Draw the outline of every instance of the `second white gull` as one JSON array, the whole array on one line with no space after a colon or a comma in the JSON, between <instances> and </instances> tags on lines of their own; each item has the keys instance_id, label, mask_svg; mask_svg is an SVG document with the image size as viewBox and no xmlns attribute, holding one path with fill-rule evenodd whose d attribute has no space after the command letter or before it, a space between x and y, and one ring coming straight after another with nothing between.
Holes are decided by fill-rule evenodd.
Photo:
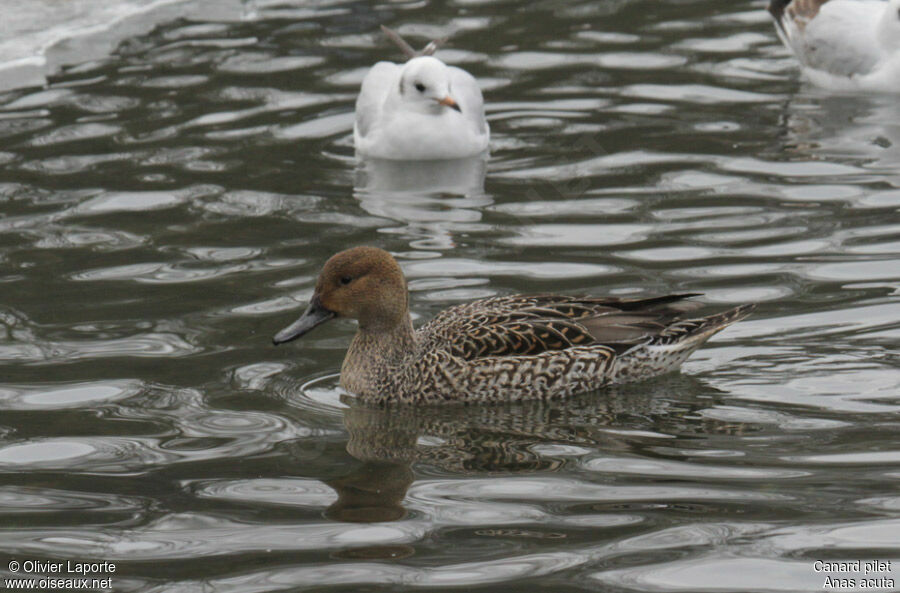
<instances>
[{"instance_id":1,"label":"second white gull","mask_svg":"<svg viewBox=\"0 0 900 593\"><path fill-rule=\"evenodd\" d=\"M834 90L900 92L900 0L770 0L769 11L775 19L777 32L784 43L797 57L807 78L817 85Z\"/></svg>"}]
</instances>

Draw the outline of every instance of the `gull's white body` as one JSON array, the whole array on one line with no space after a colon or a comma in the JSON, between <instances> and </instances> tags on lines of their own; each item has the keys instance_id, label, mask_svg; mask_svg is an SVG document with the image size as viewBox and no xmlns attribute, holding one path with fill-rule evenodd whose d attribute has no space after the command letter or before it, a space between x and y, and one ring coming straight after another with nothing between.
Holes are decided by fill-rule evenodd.
<instances>
[{"instance_id":1,"label":"gull's white body","mask_svg":"<svg viewBox=\"0 0 900 593\"><path fill-rule=\"evenodd\" d=\"M464 70L450 66L431 56L419 56L401 64L381 61L372 67L364 79L356 104L356 117L354 127L354 142L358 154L365 157L398 160L426 160L463 158L479 154L487 150L489 138L489 126L485 120L482 94L475 79ZM452 98L459 110L438 102L446 97ZM416 83L425 87L426 91L417 91Z\"/></svg>"},{"instance_id":2,"label":"gull's white body","mask_svg":"<svg viewBox=\"0 0 900 593\"><path fill-rule=\"evenodd\" d=\"M795 0L785 6L777 0L773 0L769 8L776 18L778 34L786 46L791 49L803 66L805 75L816 85L839 90L866 90L900 92L900 0Z\"/></svg>"}]
</instances>

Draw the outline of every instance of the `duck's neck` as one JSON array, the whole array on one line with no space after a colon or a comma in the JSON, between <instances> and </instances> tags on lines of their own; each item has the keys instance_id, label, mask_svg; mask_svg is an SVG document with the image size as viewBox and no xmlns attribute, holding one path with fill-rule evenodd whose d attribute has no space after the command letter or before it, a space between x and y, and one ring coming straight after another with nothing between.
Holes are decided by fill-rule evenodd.
<instances>
[{"instance_id":1,"label":"duck's neck","mask_svg":"<svg viewBox=\"0 0 900 593\"><path fill-rule=\"evenodd\" d=\"M385 328L369 328L361 326L350 344L341 369L341 386L356 395L371 395L375 393L378 376L390 367L400 363L415 352L416 340L411 320L407 314L403 321L391 327Z\"/></svg>"}]
</instances>

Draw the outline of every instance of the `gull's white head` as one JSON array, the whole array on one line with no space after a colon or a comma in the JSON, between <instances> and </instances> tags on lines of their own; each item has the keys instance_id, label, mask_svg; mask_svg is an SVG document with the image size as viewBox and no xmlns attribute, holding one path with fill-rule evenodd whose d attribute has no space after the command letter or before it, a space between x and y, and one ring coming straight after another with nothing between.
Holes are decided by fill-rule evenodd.
<instances>
[{"instance_id":1,"label":"gull's white head","mask_svg":"<svg viewBox=\"0 0 900 593\"><path fill-rule=\"evenodd\" d=\"M883 48L890 52L900 51L900 0L890 0L886 4L884 12L879 25L878 32L879 40Z\"/></svg>"},{"instance_id":2,"label":"gull's white head","mask_svg":"<svg viewBox=\"0 0 900 593\"><path fill-rule=\"evenodd\" d=\"M446 108L462 111L451 93L449 71L446 65L436 58L429 56L421 56L409 60L403 67L401 75L399 92L402 101L408 105L425 112L436 113Z\"/></svg>"}]
</instances>

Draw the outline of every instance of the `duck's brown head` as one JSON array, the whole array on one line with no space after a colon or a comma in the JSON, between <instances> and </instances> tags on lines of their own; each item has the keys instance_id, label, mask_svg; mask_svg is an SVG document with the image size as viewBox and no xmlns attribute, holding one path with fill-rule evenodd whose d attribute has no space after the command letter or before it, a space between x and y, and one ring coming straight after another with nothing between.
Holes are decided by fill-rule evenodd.
<instances>
[{"instance_id":1,"label":"duck's brown head","mask_svg":"<svg viewBox=\"0 0 900 593\"><path fill-rule=\"evenodd\" d=\"M399 265L389 253L381 249L372 247L357 247L337 253L328 260L318 278L314 293L307 309L298 320L274 336L273 341L276 345L290 341L300 337L317 326L335 317L357 318L361 331L389 331L401 324L408 323L408 293L405 279Z\"/></svg>"}]
</instances>

